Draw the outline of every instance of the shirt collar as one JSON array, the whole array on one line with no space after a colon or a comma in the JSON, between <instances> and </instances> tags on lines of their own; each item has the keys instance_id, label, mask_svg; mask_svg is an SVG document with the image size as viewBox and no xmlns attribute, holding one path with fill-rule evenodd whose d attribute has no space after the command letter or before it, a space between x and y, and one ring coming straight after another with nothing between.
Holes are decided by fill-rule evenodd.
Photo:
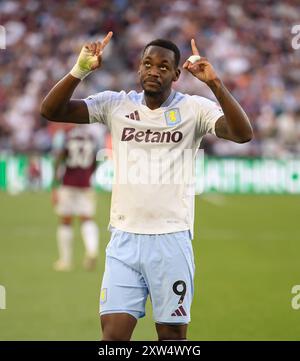
<instances>
[{"instance_id":1,"label":"shirt collar","mask_svg":"<svg viewBox=\"0 0 300 361\"><path fill-rule=\"evenodd\" d=\"M162 103L160 107L168 107L172 102L175 97L176 93L176 91L172 89L171 88L171 92L169 96L164 102L165 103ZM142 93L142 104L145 105L146 105L145 99L144 96L144 90Z\"/></svg>"}]
</instances>

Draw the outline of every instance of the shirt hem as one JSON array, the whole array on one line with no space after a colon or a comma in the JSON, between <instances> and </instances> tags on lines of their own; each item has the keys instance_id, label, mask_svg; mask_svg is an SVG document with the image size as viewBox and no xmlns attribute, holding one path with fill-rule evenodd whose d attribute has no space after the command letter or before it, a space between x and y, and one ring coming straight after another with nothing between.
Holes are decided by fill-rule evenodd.
<instances>
[{"instance_id":1,"label":"shirt hem","mask_svg":"<svg viewBox=\"0 0 300 361\"><path fill-rule=\"evenodd\" d=\"M184 231L191 231L190 227L188 226L176 228L177 229L172 228L162 231L147 231L140 229L128 227L124 227L114 223L115 222L110 222L108 226L108 229L112 229L110 228L113 227L124 232L132 233L137 234L153 235L162 234L174 233Z\"/></svg>"}]
</instances>

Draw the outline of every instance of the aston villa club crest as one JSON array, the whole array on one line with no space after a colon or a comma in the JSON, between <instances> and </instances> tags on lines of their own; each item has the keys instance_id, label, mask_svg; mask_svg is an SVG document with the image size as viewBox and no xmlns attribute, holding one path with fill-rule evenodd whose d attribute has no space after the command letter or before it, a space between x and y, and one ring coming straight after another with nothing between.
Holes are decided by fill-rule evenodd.
<instances>
[{"instance_id":1,"label":"aston villa club crest","mask_svg":"<svg viewBox=\"0 0 300 361\"><path fill-rule=\"evenodd\" d=\"M100 299L100 303L101 305L105 303L107 300L107 288L102 288L104 289L101 289Z\"/></svg>"},{"instance_id":2,"label":"aston villa club crest","mask_svg":"<svg viewBox=\"0 0 300 361\"><path fill-rule=\"evenodd\" d=\"M178 124L181 122L181 118L179 109L178 108L174 108L170 110L169 110L164 113L165 115L166 122L168 126L173 126Z\"/></svg>"}]
</instances>

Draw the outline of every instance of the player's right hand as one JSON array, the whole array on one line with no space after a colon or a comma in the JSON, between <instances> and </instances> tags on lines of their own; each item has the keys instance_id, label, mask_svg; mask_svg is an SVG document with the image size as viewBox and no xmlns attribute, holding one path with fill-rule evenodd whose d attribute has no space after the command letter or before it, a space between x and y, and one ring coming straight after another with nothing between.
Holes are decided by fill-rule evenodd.
<instances>
[{"instance_id":1,"label":"player's right hand","mask_svg":"<svg viewBox=\"0 0 300 361\"><path fill-rule=\"evenodd\" d=\"M102 57L103 51L105 47L109 42L111 39L113 35L114 34L110 31L103 40L102 42L99 41L85 44L85 45L82 49L78 59L78 61L80 68L90 71L90 70L94 70L101 67L102 61Z\"/></svg>"},{"instance_id":2,"label":"player's right hand","mask_svg":"<svg viewBox=\"0 0 300 361\"><path fill-rule=\"evenodd\" d=\"M102 63L102 56L104 49L111 39L114 33L109 32L105 37L102 42L99 41L85 44L81 50L79 56L75 65L71 71L71 75L82 80L86 76L92 71L101 67Z\"/></svg>"}]
</instances>

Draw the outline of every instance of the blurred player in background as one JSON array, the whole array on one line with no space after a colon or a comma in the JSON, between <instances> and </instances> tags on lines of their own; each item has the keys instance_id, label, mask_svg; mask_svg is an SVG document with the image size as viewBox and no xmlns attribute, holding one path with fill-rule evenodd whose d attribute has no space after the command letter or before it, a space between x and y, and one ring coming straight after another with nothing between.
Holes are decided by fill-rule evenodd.
<instances>
[{"instance_id":1,"label":"blurred player in background","mask_svg":"<svg viewBox=\"0 0 300 361\"><path fill-rule=\"evenodd\" d=\"M57 231L57 237L59 258L54 265L54 269L58 271L68 271L72 269L73 237L73 231L72 222L75 216L79 217L81 224L81 234L84 242L85 250L85 254L83 265L86 270L93 270L95 267L98 253L99 235L98 227L93 218L96 210L96 198L93 190L91 186L91 178L96 166L96 158L97 144L94 138L86 127L79 127L70 126L66 132L58 132L54 140L55 161L54 166L54 188L52 194L52 199L56 212L59 217L59 223Z\"/></svg>"},{"instance_id":2,"label":"blurred player in background","mask_svg":"<svg viewBox=\"0 0 300 361\"><path fill-rule=\"evenodd\" d=\"M220 105L205 98L193 95L183 94L172 89L173 82L177 81L181 72L179 68L180 52L177 46L169 40L159 39L147 44L142 53L138 73L143 92L122 92L104 91L83 99L71 99L74 90L89 73L102 66L102 53L112 36L110 31L103 41L87 44L83 47L77 62L72 71L55 85L44 100L41 109L42 114L51 120L81 123L101 122L107 125L112 135L115 178L112 194L110 223L112 232L111 240L106 249L106 262L100 299L100 310L103 340L130 340L138 319L144 316L147 298L150 294L158 340L185 340L187 336L187 327L190 320L190 311L194 290L194 262L192 245L194 216L194 193L190 191L193 180L193 162L203 136L209 133L237 143L247 143L252 137L252 127L246 114L224 85L207 59L200 56L194 40L191 41L192 56L183 64L183 68L212 90ZM153 151L165 151L165 159L175 156L174 167L169 163L167 170L171 175L187 149L193 157L190 162L183 165L189 169L188 178L180 182L157 183L147 179L145 183L121 180L121 166L142 162L140 173L147 175L150 169L158 169L155 157L150 157ZM141 156L125 160L123 153L128 150Z\"/></svg>"}]
</instances>

